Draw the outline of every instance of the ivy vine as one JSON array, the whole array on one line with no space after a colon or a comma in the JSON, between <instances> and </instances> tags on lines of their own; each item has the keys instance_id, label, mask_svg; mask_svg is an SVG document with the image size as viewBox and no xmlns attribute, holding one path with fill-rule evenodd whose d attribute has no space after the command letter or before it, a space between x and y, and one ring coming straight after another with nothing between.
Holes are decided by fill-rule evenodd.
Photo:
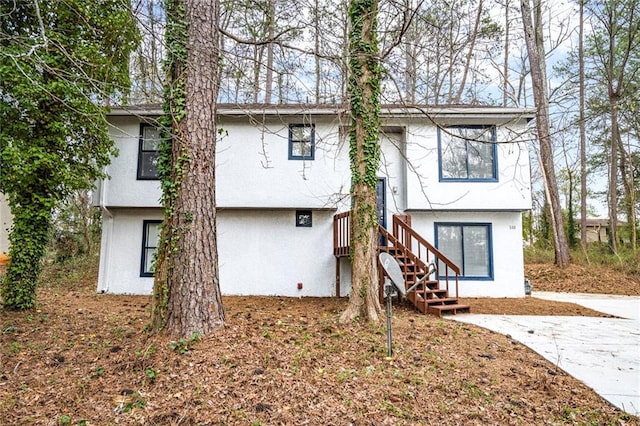
<instances>
[{"instance_id":1,"label":"ivy vine","mask_svg":"<svg viewBox=\"0 0 640 426\"><path fill-rule=\"evenodd\" d=\"M371 238L371 230L377 227L376 207L370 200L370 195L375 193L378 180L378 170L380 159L379 131L381 123L380 114L380 84L382 77L382 69L379 59L377 32L377 0L355 0L350 2L349 14L351 22L351 27L349 43L350 55L349 93L351 113L351 122L349 143L352 180L353 214L352 240L350 258L355 259L358 248L366 252Z\"/></svg>"},{"instance_id":2,"label":"ivy vine","mask_svg":"<svg viewBox=\"0 0 640 426\"><path fill-rule=\"evenodd\" d=\"M175 204L188 164L191 160L187 151L180 148L180 124L185 116L186 110L185 105L186 99L185 78L187 58L188 23L187 23L184 3L178 0L165 0L167 57L164 66L168 78L164 88L163 116L159 120L161 136L157 169L162 191L162 201L164 219L157 254L154 287L153 328L158 329L163 328L166 322L169 291L167 279L172 264L171 259L176 251L178 234L172 228L176 215Z\"/></svg>"}]
</instances>

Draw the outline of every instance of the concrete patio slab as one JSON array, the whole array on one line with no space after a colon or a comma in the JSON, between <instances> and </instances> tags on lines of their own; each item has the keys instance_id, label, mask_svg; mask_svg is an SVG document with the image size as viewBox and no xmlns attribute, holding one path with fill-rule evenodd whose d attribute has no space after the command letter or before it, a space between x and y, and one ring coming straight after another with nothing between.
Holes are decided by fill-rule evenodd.
<instances>
[{"instance_id":1,"label":"concrete patio slab","mask_svg":"<svg viewBox=\"0 0 640 426\"><path fill-rule=\"evenodd\" d=\"M572 302L609 314L631 317L630 319L606 318L571 316L527 316L464 314L447 317L452 320L473 324L507 335L527 346L574 377L582 381L615 406L632 415L640 416L640 319L636 312L640 306L640 298L636 297L579 295L563 294L556 296L546 293L542 298ZM541 293L534 293L535 298ZM613 302L617 308L613 309Z\"/></svg>"}]
</instances>

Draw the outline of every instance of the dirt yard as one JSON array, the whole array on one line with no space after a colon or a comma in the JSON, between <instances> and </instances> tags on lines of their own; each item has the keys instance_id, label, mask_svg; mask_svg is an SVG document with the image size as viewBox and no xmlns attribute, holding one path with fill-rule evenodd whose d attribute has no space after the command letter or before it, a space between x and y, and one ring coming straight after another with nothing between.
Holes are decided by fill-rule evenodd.
<instances>
[{"instance_id":1,"label":"dirt yard","mask_svg":"<svg viewBox=\"0 0 640 426\"><path fill-rule=\"evenodd\" d=\"M28 313L0 312L0 424L73 425L413 425L538 425L549 424L640 425L640 420L615 409L586 386L512 339L480 328L420 314L407 307L394 307L394 356L387 359L385 323L338 325L336 320L346 304L346 299L224 297L227 327L214 335L180 341L148 332L150 297L96 295L94 277L90 276L77 285L51 286L40 289L38 309ZM638 281L606 271L578 269L565 273L546 265L529 265L526 270L536 290L561 291L592 291L639 295ZM515 300L470 299L473 312L512 314L599 315L592 311L573 305L528 298Z\"/></svg>"}]
</instances>

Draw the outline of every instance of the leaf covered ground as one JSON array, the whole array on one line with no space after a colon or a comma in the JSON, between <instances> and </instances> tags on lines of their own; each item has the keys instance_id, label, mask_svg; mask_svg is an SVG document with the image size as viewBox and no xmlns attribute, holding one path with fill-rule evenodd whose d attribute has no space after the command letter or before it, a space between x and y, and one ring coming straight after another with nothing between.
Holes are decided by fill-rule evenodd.
<instances>
[{"instance_id":1,"label":"leaf covered ground","mask_svg":"<svg viewBox=\"0 0 640 426\"><path fill-rule=\"evenodd\" d=\"M343 327L336 322L347 301L343 299L224 297L227 327L216 334L200 338L178 340L148 332L150 297L95 295L95 270L79 277L61 270L55 284L40 288L38 310L22 313L0 311L0 419L2 424L72 425L197 425L499 425L586 424L639 425L640 420L615 409L594 392L524 346L505 336L474 326L419 314L407 307L394 307L393 327L394 357L387 358L385 323L375 325L356 323ZM514 300L473 299L473 312L495 309L500 313L598 315L578 306L529 298ZM534 281L534 289L567 290L567 282L552 282L558 276L549 265L528 266L527 275L540 274ZM618 276L612 282L629 281L628 277Z\"/></svg>"}]
</instances>

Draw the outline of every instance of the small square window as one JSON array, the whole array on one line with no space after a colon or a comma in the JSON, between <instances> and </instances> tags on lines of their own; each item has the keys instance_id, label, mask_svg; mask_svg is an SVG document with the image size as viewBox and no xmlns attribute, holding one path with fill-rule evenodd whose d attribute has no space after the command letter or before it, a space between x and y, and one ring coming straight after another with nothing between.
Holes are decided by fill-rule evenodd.
<instances>
[{"instance_id":1,"label":"small square window","mask_svg":"<svg viewBox=\"0 0 640 426\"><path fill-rule=\"evenodd\" d=\"M309 210L297 210L296 213L296 226L299 227L312 227L312 212Z\"/></svg>"},{"instance_id":2,"label":"small square window","mask_svg":"<svg viewBox=\"0 0 640 426\"><path fill-rule=\"evenodd\" d=\"M289 160L313 160L315 153L315 125L299 124L293 124L289 126Z\"/></svg>"},{"instance_id":3,"label":"small square window","mask_svg":"<svg viewBox=\"0 0 640 426\"><path fill-rule=\"evenodd\" d=\"M158 156L158 151L160 140L160 133L158 128L147 124L141 124L139 143L138 161L137 180L157 180L158 178L157 168Z\"/></svg>"}]
</instances>

